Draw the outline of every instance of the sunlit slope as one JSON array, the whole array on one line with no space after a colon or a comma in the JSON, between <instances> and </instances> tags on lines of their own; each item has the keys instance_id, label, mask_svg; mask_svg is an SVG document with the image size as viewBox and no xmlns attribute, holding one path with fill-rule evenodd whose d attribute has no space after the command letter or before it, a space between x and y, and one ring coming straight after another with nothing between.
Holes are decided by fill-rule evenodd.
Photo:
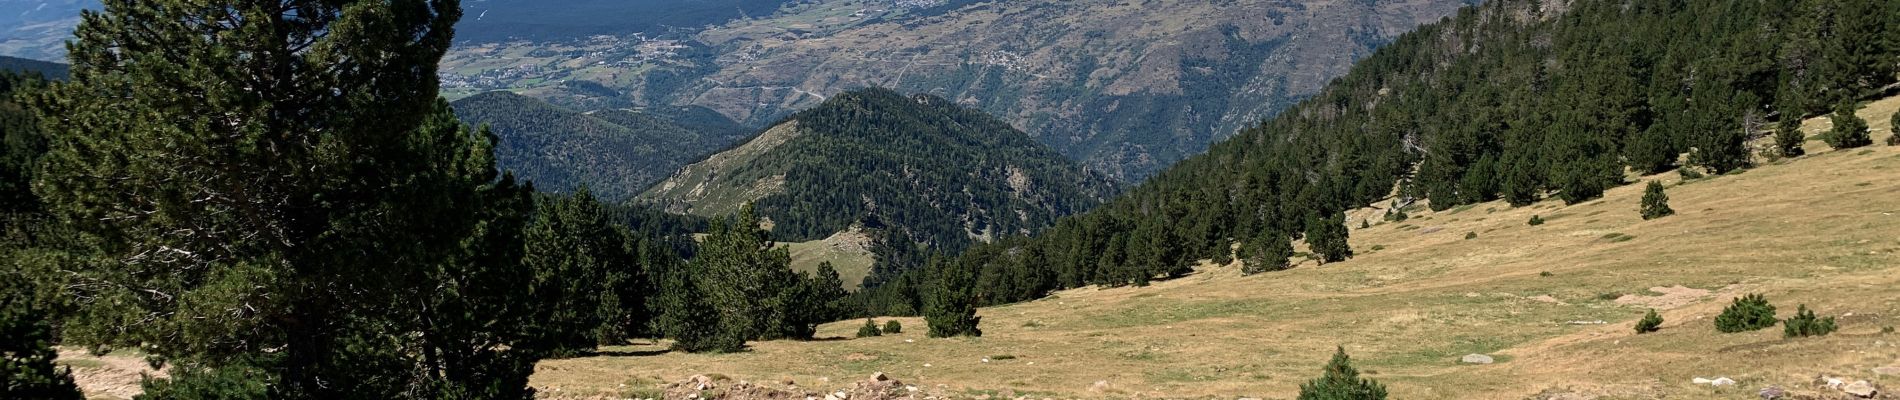
<instances>
[{"instance_id":1,"label":"sunlit slope","mask_svg":"<svg viewBox=\"0 0 1900 400\"><path fill-rule=\"evenodd\" d=\"M1641 179L1665 181L1677 215L1648 222L1638 218L1641 184L1614 188L1601 200L1568 207L1552 200L1519 209L1493 202L1435 213L1416 210L1411 220L1358 229L1360 219L1383 210L1353 212L1353 244L1361 255L1352 261L1241 278L1235 266L1210 266L1193 276L1144 288L1070 290L1036 302L982 309L984 337L977 339L925 339L920 319L901 319L909 333L872 339L758 343L746 354L609 356L543 362L534 383L548 394L607 394L704 372L757 382L794 381L814 389L881 371L915 384L980 394L1010 394L1034 398L1235 397L1293 398L1302 382L1315 376L1335 346L1346 346L1362 370L1389 386L1396 399L1527 399L1543 394L1576 393L1585 398L1752 398L1764 386L1835 396L1813 383L1820 374L1895 385L1900 377L1876 377L1872 368L1900 364L1900 335L1880 333L1900 321L1900 182L1900 148L1881 145L1837 152L1810 141L1810 155L1729 175L1685 182L1674 172ZM1717 334L1711 321L1734 296L1764 293L1787 318L1800 303L1840 319L1841 331L1823 338L1783 339L1780 328L1737 334ZM1900 102L1889 98L1862 111L1879 143L1892 133L1887 121ZM1634 336L1631 324L1652 306L1667 319L1659 333ZM861 320L824 325L819 336L849 337ZM1730 377L1741 385L1719 390L1690 383L1694 377ZM1461 355L1492 354L1495 365L1460 365ZM1828 126L1816 119L1805 126L1812 134ZM1535 214L1548 221L1539 227L1525 224ZM633 347L633 355L661 347Z\"/></svg>"}]
</instances>

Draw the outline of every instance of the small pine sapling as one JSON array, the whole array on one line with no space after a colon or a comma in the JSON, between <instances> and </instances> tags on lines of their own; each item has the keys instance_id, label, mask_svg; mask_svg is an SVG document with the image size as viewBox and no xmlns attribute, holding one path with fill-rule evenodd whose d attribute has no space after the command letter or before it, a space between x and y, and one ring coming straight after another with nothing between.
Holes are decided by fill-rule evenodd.
<instances>
[{"instance_id":1,"label":"small pine sapling","mask_svg":"<svg viewBox=\"0 0 1900 400\"><path fill-rule=\"evenodd\" d=\"M1668 205L1669 199L1667 195L1664 191L1664 187L1659 181L1650 181L1646 189L1645 194L1641 200L1642 204L1641 215L1644 220L1651 220L1668 216L1675 214L1675 211Z\"/></svg>"},{"instance_id":2,"label":"small pine sapling","mask_svg":"<svg viewBox=\"0 0 1900 400\"><path fill-rule=\"evenodd\" d=\"M1654 309L1650 309L1643 319L1636 324L1635 328L1636 334L1644 334L1658 331L1661 325L1664 321L1662 317Z\"/></svg>"},{"instance_id":3,"label":"small pine sapling","mask_svg":"<svg viewBox=\"0 0 1900 400\"><path fill-rule=\"evenodd\" d=\"M1817 336L1825 336L1838 329L1834 317L1820 318L1803 304L1799 306L1797 315L1783 322L1784 328L1784 337L1789 338Z\"/></svg>"},{"instance_id":4,"label":"small pine sapling","mask_svg":"<svg viewBox=\"0 0 1900 400\"><path fill-rule=\"evenodd\" d=\"M1779 321L1775 318L1776 309L1761 294L1749 294L1734 300L1714 321L1718 331L1725 333L1734 333L1758 330L1773 326Z\"/></svg>"}]
</instances>

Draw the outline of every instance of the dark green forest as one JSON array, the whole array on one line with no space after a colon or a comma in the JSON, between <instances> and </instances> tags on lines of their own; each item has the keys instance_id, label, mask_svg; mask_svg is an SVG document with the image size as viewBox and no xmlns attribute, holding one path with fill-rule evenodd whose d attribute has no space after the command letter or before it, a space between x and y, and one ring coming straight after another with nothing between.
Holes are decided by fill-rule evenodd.
<instances>
[{"instance_id":1,"label":"dark green forest","mask_svg":"<svg viewBox=\"0 0 1900 400\"><path fill-rule=\"evenodd\" d=\"M719 173L714 184L743 186L782 175L784 189L756 200L758 214L773 221L772 235L780 241L806 241L824 238L856 224L898 236L893 240L950 252L961 250L981 235L1006 236L1029 234L1052 224L1058 218L1091 209L1116 193L1109 179L1089 171L992 116L928 95L907 96L886 89L865 89L837 95L820 106L788 117L802 133L758 157ZM658 198L653 201L665 205L678 199Z\"/></svg>"},{"instance_id":2,"label":"dark green forest","mask_svg":"<svg viewBox=\"0 0 1900 400\"><path fill-rule=\"evenodd\" d=\"M683 166L736 141L747 132L744 128L704 108L694 109L662 110L663 114L624 110L608 110L586 113L569 110L532 98L508 92L492 92L461 99L451 104L457 116L471 126L485 126L499 137L496 153L498 165L525 180L532 181L538 191L569 192L586 185L597 195L611 202L624 202Z\"/></svg>"},{"instance_id":3,"label":"dark green forest","mask_svg":"<svg viewBox=\"0 0 1900 400\"><path fill-rule=\"evenodd\" d=\"M1231 260L1237 244L1251 270L1271 270L1285 264L1277 241L1305 240L1322 263L1351 257L1342 238L1362 221L1344 221L1342 211L1355 208L1404 206L1420 202L1436 210L1501 199L1520 206L1551 198L1573 204L1595 200L1607 188L1628 183L1627 173L1647 175L1681 168L1720 175L1748 168L1769 152L1747 144L1800 121L1879 94L1894 83L1900 44L1900 2L1873 0L1776 0L1576 1L1565 10L1545 10L1535 1L1502 0L1471 7L1452 17L1405 35L1368 58L1316 96L1165 171L1095 211L1059 221L1056 226L1031 239L1006 239L970 250L949 266L982 271L979 299L987 305L1035 299L1053 290L1090 285L1126 285L1182 273L1192 259ZM898 286L860 294L872 312L913 310L915 290ZM883 276L871 280L905 282L905 277Z\"/></svg>"}]
</instances>

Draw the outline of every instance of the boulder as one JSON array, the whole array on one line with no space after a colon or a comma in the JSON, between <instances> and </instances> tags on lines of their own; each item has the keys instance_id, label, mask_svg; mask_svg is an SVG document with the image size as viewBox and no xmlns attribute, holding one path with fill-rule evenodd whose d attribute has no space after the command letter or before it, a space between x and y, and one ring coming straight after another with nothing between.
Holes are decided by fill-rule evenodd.
<instances>
[{"instance_id":1,"label":"boulder","mask_svg":"<svg viewBox=\"0 0 1900 400\"><path fill-rule=\"evenodd\" d=\"M1494 363L1493 357L1482 354L1470 354L1462 357L1461 362L1467 364L1490 364Z\"/></svg>"},{"instance_id":2,"label":"boulder","mask_svg":"<svg viewBox=\"0 0 1900 400\"><path fill-rule=\"evenodd\" d=\"M1785 390L1775 386L1770 386L1762 389L1757 393L1759 397L1765 400L1776 400L1784 398L1787 394Z\"/></svg>"},{"instance_id":3,"label":"boulder","mask_svg":"<svg viewBox=\"0 0 1900 400\"><path fill-rule=\"evenodd\" d=\"M1732 386L1737 384L1737 382L1729 378L1725 377L1721 377L1712 381L1709 385L1719 387L1726 386Z\"/></svg>"},{"instance_id":4,"label":"boulder","mask_svg":"<svg viewBox=\"0 0 1900 400\"><path fill-rule=\"evenodd\" d=\"M1861 380L1844 386L1841 390L1847 394L1862 398L1873 398L1878 394L1878 390L1871 384L1867 381Z\"/></svg>"}]
</instances>

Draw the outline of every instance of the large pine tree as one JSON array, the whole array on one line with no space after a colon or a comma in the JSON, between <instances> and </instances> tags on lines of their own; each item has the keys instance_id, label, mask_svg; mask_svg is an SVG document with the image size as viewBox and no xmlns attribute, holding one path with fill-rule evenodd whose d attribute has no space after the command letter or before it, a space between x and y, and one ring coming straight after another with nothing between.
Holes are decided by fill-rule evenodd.
<instances>
[{"instance_id":1,"label":"large pine tree","mask_svg":"<svg viewBox=\"0 0 1900 400\"><path fill-rule=\"evenodd\" d=\"M141 348L178 369L172 383L147 390L159 399L199 378L245 374L266 385L269 398L528 398L526 379L545 347L524 335L528 274L519 265L519 231L531 201L525 191L497 173L490 153L491 136L464 129L437 94L436 63L449 47L461 9L455 0L335 1L106 0L101 12L86 12L70 46L71 78L32 100L36 113L61 116L43 122L51 141L36 190L62 221L98 239L112 263L76 271L87 320L70 324L65 340Z\"/></svg>"},{"instance_id":2,"label":"large pine tree","mask_svg":"<svg viewBox=\"0 0 1900 400\"><path fill-rule=\"evenodd\" d=\"M557 352L567 354L592 351L597 344L610 344L627 338L642 322L648 285L634 248L637 244L625 228L616 223L587 187L583 187L570 196L546 199L539 203L536 217L523 236L525 249L523 263L534 272L533 295L541 315L534 320L536 331L558 346Z\"/></svg>"},{"instance_id":3,"label":"large pine tree","mask_svg":"<svg viewBox=\"0 0 1900 400\"><path fill-rule=\"evenodd\" d=\"M978 298L976 294L977 270L973 267L956 261L938 258L931 261L928 271L934 278L930 283L924 298L924 316L929 327L928 337L941 338L961 336L982 336L979 326L980 317L976 316Z\"/></svg>"}]
</instances>

